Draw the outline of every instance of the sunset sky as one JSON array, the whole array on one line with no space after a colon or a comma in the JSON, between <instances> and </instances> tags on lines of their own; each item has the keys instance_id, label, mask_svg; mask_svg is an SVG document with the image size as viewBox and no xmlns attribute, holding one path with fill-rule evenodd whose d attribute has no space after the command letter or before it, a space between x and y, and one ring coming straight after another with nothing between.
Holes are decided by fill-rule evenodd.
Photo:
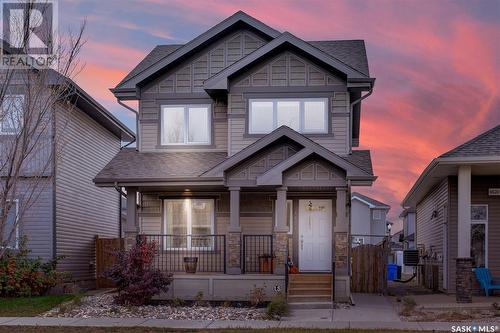
<instances>
[{"instance_id":1,"label":"sunset sky","mask_svg":"<svg viewBox=\"0 0 500 333\"><path fill-rule=\"evenodd\" d=\"M75 78L79 84L130 127L135 128L133 115L118 105L108 88L115 86L156 44L174 44L185 43L238 10L242 10L280 31L288 31L304 40L339 39L365 39L371 75L377 79L374 94L363 103L361 126L361 149L371 149L375 173L379 177L373 188L354 188L359 191L391 205L390 219L396 223L401 210L400 202L430 160L472 137L500 123L500 0L415 1L351 1L272 1L146 0L136 1L114 0L60 0L59 5L59 25L61 30L76 29L81 21L87 20L86 41L80 57L86 68Z\"/></svg>"}]
</instances>

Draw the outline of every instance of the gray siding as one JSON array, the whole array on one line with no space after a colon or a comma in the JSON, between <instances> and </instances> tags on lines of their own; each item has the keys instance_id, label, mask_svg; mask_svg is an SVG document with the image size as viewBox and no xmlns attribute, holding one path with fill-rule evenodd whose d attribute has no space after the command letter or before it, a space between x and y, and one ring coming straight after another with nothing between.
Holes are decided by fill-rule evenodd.
<instances>
[{"instance_id":1,"label":"gray siding","mask_svg":"<svg viewBox=\"0 0 500 333\"><path fill-rule=\"evenodd\" d=\"M24 211L19 223L19 235L27 238L27 247L31 250L30 257L40 257L44 260L48 260L52 258L53 254L53 193L52 178L48 177L39 185L35 191L26 189L32 186L33 182L27 183L21 180L20 184L21 188L19 192L26 194L22 194L18 197L20 208L20 212ZM29 206L25 210L21 207L28 204L27 200L30 200ZM26 198L33 193L33 199Z\"/></svg>"},{"instance_id":2,"label":"gray siding","mask_svg":"<svg viewBox=\"0 0 500 333\"><path fill-rule=\"evenodd\" d=\"M346 91L346 85L344 81L309 61L291 52L283 52L270 60L250 70L244 75L234 79L228 97L228 154L232 155L256 141L260 137L255 135L247 135L248 99L256 96L264 98L289 97L328 97L330 106L329 127L332 132L328 135L310 135L311 139L337 154L346 155L349 151L349 95ZM284 86L291 90L283 90Z\"/></svg>"},{"instance_id":3,"label":"gray siding","mask_svg":"<svg viewBox=\"0 0 500 333\"><path fill-rule=\"evenodd\" d=\"M79 110L59 110L56 120L57 124L58 145L62 151L62 157L57 160L56 179L56 254L67 256L59 268L72 274L73 278L77 280L90 280L95 278L95 272L91 264L94 260L94 239L95 235L106 237L117 237L119 228L119 196L114 188L100 188L95 186L92 181L96 175L114 156L120 149L120 139L109 132L88 116Z\"/></svg>"},{"instance_id":4,"label":"gray siding","mask_svg":"<svg viewBox=\"0 0 500 333\"><path fill-rule=\"evenodd\" d=\"M262 46L264 42L260 37L247 30L241 30L223 38L190 58L173 70L163 75L142 89L139 104L139 128L140 138L139 142L141 151L157 151L193 149L189 146L179 147L159 147L160 121L160 106L167 102L172 104L175 99L179 104L188 103L206 103L208 98L209 103L213 103L213 110L212 145L208 147L200 147L196 149L227 151L228 128L227 119L227 106L223 101L211 102L203 87L203 82L211 76Z\"/></svg>"},{"instance_id":5,"label":"gray siding","mask_svg":"<svg viewBox=\"0 0 500 333\"><path fill-rule=\"evenodd\" d=\"M447 212L449 199L449 184L447 179L445 179L432 190L427 195L421 202L417 204L416 211L416 243L418 247L423 245L427 254L431 250L438 255L443 255L443 223L446 223L445 218L448 214ZM442 261L437 258L431 262L439 265L439 289L443 288L443 266ZM437 216L433 217L433 211L438 211ZM452 273L453 270L448 270L448 274ZM452 231L448 231L449 235Z\"/></svg>"}]
</instances>

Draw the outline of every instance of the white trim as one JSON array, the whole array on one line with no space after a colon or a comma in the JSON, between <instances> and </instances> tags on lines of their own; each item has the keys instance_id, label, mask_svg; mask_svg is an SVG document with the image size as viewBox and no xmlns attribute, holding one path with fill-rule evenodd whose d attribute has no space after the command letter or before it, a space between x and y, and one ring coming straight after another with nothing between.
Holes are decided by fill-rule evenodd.
<instances>
[{"instance_id":1,"label":"white trim","mask_svg":"<svg viewBox=\"0 0 500 333\"><path fill-rule=\"evenodd\" d=\"M329 132L328 109L328 98L253 98L249 99L248 106L249 110L248 123L248 134L267 134L279 127L277 123L278 111L277 106L278 102L299 102L299 128L297 132L305 134L326 134ZM252 118L252 102L271 102L273 106L273 122L272 127L270 131L262 131L253 129ZM305 102L324 102L324 125L322 130L305 130Z\"/></svg>"},{"instance_id":2,"label":"white trim","mask_svg":"<svg viewBox=\"0 0 500 333\"><path fill-rule=\"evenodd\" d=\"M489 219L488 204L471 204L471 213L472 211L472 207L476 206L481 206L486 208L486 219L484 220L473 220L471 215L471 228L473 224L483 224L485 227L485 268L488 268L488 221ZM472 230L469 230L470 234ZM471 251L472 249L472 243L471 245Z\"/></svg>"},{"instance_id":3,"label":"white trim","mask_svg":"<svg viewBox=\"0 0 500 333\"><path fill-rule=\"evenodd\" d=\"M385 206L373 205L373 204L355 195L354 194L351 198L351 200L357 200L369 206L369 208L376 209L384 210L388 210L391 208L387 206Z\"/></svg>"},{"instance_id":4,"label":"white trim","mask_svg":"<svg viewBox=\"0 0 500 333\"><path fill-rule=\"evenodd\" d=\"M201 145L210 145L212 136L211 130L212 124L212 109L210 104L167 104L161 105L160 112L160 141L161 145L174 145L178 146ZM166 142L164 136L165 132L164 125L164 113L167 108L184 108L184 115L183 132L184 140L183 142L175 143ZM207 108L207 140L209 141L203 142L189 141L189 112L190 108Z\"/></svg>"},{"instance_id":5,"label":"white trim","mask_svg":"<svg viewBox=\"0 0 500 333\"><path fill-rule=\"evenodd\" d=\"M210 234L214 235L215 223L215 199L189 198L185 199L163 199L163 228L164 234L169 234L166 232L167 228L167 202L182 202L185 206L188 205L190 209L187 209L187 218L186 235L191 235L191 241L192 239L192 201L208 201L212 202L212 210L210 213L210 226L211 230ZM163 250L212 250L212 247L192 247L191 243L188 239L189 236L186 236L186 243L187 247L183 248L184 247L175 248L167 246L167 240L165 236Z\"/></svg>"}]
</instances>

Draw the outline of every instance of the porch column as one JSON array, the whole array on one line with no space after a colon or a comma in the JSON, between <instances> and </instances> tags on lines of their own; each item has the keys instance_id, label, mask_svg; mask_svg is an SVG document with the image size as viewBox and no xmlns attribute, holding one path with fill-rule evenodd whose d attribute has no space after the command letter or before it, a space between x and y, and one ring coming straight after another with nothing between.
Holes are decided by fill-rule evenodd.
<instances>
[{"instance_id":1,"label":"porch column","mask_svg":"<svg viewBox=\"0 0 500 333\"><path fill-rule=\"evenodd\" d=\"M274 274L281 275L285 274L285 264L287 260L288 234L289 228L286 224L287 216L287 187L278 187L277 190L276 213L276 223L274 228L273 239L274 257L275 262L274 269Z\"/></svg>"},{"instance_id":2,"label":"porch column","mask_svg":"<svg viewBox=\"0 0 500 333\"><path fill-rule=\"evenodd\" d=\"M241 237L240 214L240 187L229 187L230 195L230 225L228 230L227 263L227 274L241 274Z\"/></svg>"},{"instance_id":3,"label":"porch column","mask_svg":"<svg viewBox=\"0 0 500 333\"><path fill-rule=\"evenodd\" d=\"M349 249L349 223L347 207L347 201L348 189L346 188L340 187L336 189L336 219L334 229L334 242L335 274L335 285L339 293L335 292L337 296L342 298L349 297L350 293L349 264L349 259L348 255Z\"/></svg>"},{"instance_id":4,"label":"porch column","mask_svg":"<svg viewBox=\"0 0 500 333\"><path fill-rule=\"evenodd\" d=\"M126 187L127 195L127 212L126 223L122 226L124 235L124 241L126 250L130 249L136 242L136 236L138 235L139 231L137 215L137 188L133 187Z\"/></svg>"},{"instance_id":5,"label":"porch column","mask_svg":"<svg viewBox=\"0 0 500 333\"><path fill-rule=\"evenodd\" d=\"M468 303L472 302L472 269L471 246L471 166L460 166L458 170L458 252L456 264L456 301L460 303Z\"/></svg>"}]
</instances>

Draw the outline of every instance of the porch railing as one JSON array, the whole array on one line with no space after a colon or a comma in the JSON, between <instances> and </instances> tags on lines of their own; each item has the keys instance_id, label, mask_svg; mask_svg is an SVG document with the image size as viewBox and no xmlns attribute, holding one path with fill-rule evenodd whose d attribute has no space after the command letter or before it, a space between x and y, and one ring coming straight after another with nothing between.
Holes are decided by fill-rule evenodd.
<instances>
[{"instance_id":1,"label":"porch railing","mask_svg":"<svg viewBox=\"0 0 500 333\"><path fill-rule=\"evenodd\" d=\"M273 235L242 235L242 269L243 273L253 273L272 274L274 269Z\"/></svg>"},{"instance_id":2,"label":"porch railing","mask_svg":"<svg viewBox=\"0 0 500 333\"><path fill-rule=\"evenodd\" d=\"M196 272L213 272L226 273L226 235L138 235L144 238L149 242L154 242L157 246L157 253L155 259L155 264L159 269L171 272L185 272L184 257L197 257L197 267Z\"/></svg>"}]
</instances>

